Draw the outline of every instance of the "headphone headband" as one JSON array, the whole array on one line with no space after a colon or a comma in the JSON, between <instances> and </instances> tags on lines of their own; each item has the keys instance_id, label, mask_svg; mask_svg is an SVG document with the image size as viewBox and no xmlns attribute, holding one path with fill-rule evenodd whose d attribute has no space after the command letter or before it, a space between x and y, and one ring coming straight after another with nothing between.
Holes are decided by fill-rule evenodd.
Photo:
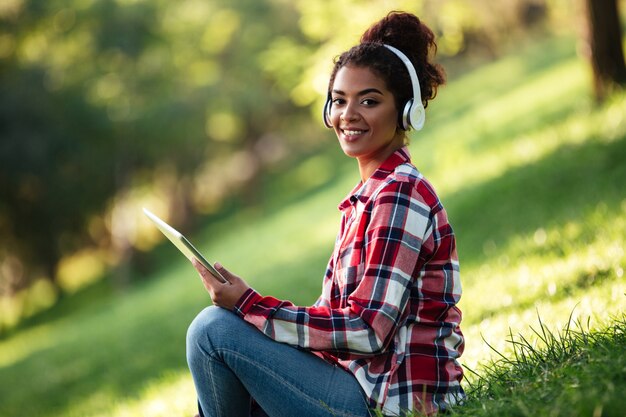
<instances>
[{"instance_id":1,"label":"headphone headband","mask_svg":"<svg viewBox=\"0 0 626 417\"><path fill-rule=\"evenodd\" d=\"M384 44L382 45L395 54L404 64L409 74L411 81L413 92L413 99L406 104L402 117L402 123L404 130L408 130L409 126L417 130L421 130L425 121L425 110L421 98L421 91L418 77L415 69L409 58L400 50L390 45Z\"/></svg>"},{"instance_id":2,"label":"headphone headband","mask_svg":"<svg viewBox=\"0 0 626 417\"><path fill-rule=\"evenodd\" d=\"M400 116L400 124L403 129L407 130L411 127L417 130L422 130L425 120L425 110L421 98L421 91L418 77L415 69L409 58L402 52L398 49L392 46L385 44L381 44L386 48L395 54L404 64L409 74L412 86L413 94L413 98L408 101L405 105ZM330 114L332 103L330 97L328 97L323 109L323 119L325 126L332 129L332 124L330 118Z\"/></svg>"}]
</instances>

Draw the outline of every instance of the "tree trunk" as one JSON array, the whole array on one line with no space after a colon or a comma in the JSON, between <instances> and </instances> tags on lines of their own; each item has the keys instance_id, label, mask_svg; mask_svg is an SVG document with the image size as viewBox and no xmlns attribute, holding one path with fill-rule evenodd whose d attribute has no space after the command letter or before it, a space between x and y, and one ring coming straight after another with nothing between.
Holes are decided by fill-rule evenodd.
<instances>
[{"instance_id":1,"label":"tree trunk","mask_svg":"<svg viewBox=\"0 0 626 417\"><path fill-rule=\"evenodd\" d=\"M618 8L618 0L585 0L588 26L587 38L593 75L593 81L594 93L597 100L602 101L617 85L626 85L626 69L622 45L622 38Z\"/></svg>"}]
</instances>

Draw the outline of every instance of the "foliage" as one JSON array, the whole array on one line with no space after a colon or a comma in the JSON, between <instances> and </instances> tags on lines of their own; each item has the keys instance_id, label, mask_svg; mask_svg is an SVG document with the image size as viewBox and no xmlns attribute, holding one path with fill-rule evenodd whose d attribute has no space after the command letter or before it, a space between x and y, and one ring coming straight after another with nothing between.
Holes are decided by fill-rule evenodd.
<instances>
[{"instance_id":1,"label":"foliage","mask_svg":"<svg viewBox=\"0 0 626 417\"><path fill-rule=\"evenodd\" d=\"M276 36L298 35L292 11L283 4L253 1L109 1L86 2L70 0L45 2L12 0L0 7L0 137L0 234L1 294L10 294L37 278L55 279L61 257L89 246L110 246L123 251L135 243L127 214L115 207L134 189L151 183L162 195L178 195L178 218L184 221L193 190L191 178L207 164L221 163L237 149L250 150L263 135L277 131L282 121L272 116L289 100L276 93L256 54ZM197 192L196 205L208 205ZM298 116L298 109L290 109L292 117Z\"/></svg>"}]
</instances>

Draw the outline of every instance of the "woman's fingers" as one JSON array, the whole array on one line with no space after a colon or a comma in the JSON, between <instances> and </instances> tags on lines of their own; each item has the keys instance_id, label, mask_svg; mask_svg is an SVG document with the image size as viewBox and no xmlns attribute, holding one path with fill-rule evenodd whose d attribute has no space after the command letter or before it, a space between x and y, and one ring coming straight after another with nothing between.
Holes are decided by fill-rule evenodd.
<instances>
[{"instance_id":1,"label":"woman's fingers","mask_svg":"<svg viewBox=\"0 0 626 417\"><path fill-rule=\"evenodd\" d=\"M203 283L213 302L213 304L227 309L233 309L236 303L249 287L247 283L238 276L230 272L219 263L215 263L214 268L229 281L226 283L222 283L207 270L204 266L194 259L192 263L201 276Z\"/></svg>"}]
</instances>

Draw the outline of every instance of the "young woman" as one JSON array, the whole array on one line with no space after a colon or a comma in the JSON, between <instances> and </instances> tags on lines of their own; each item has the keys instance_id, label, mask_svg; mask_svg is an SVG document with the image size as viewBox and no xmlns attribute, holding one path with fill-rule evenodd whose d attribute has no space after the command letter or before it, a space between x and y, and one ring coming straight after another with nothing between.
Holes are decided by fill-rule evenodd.
<instances>
[{"instance_id":1,"label":"young woman","mask_svg":"<svg viewBox=\"0 0 626 417\"><path fill-rule=\"evenodd\" d=\"M337 240L324 277L321 296L313 306L303 307L260 294L218 263L215 268L230 280L230 284L220 284L200 263L194 263L215 306L201 311L188 330L187 357L198 395L200 412L203 416L374 416L376 410L388 417L417 412L428 415L447 410L463 398L462 370L457 361L463 349L463 337L459 328L461 314L457 307L461 292L455 237L435 190L412 164L406 144L406 130L422 128L425 107L445 78L442 69L431 61L436 47L432 31L411 14L392 12L365 32L359 44L337 58L330 78L324 123L335 131L344 154L357 159L361 181L339 205L342 218Z\"/></svg>"}]
</instances>

